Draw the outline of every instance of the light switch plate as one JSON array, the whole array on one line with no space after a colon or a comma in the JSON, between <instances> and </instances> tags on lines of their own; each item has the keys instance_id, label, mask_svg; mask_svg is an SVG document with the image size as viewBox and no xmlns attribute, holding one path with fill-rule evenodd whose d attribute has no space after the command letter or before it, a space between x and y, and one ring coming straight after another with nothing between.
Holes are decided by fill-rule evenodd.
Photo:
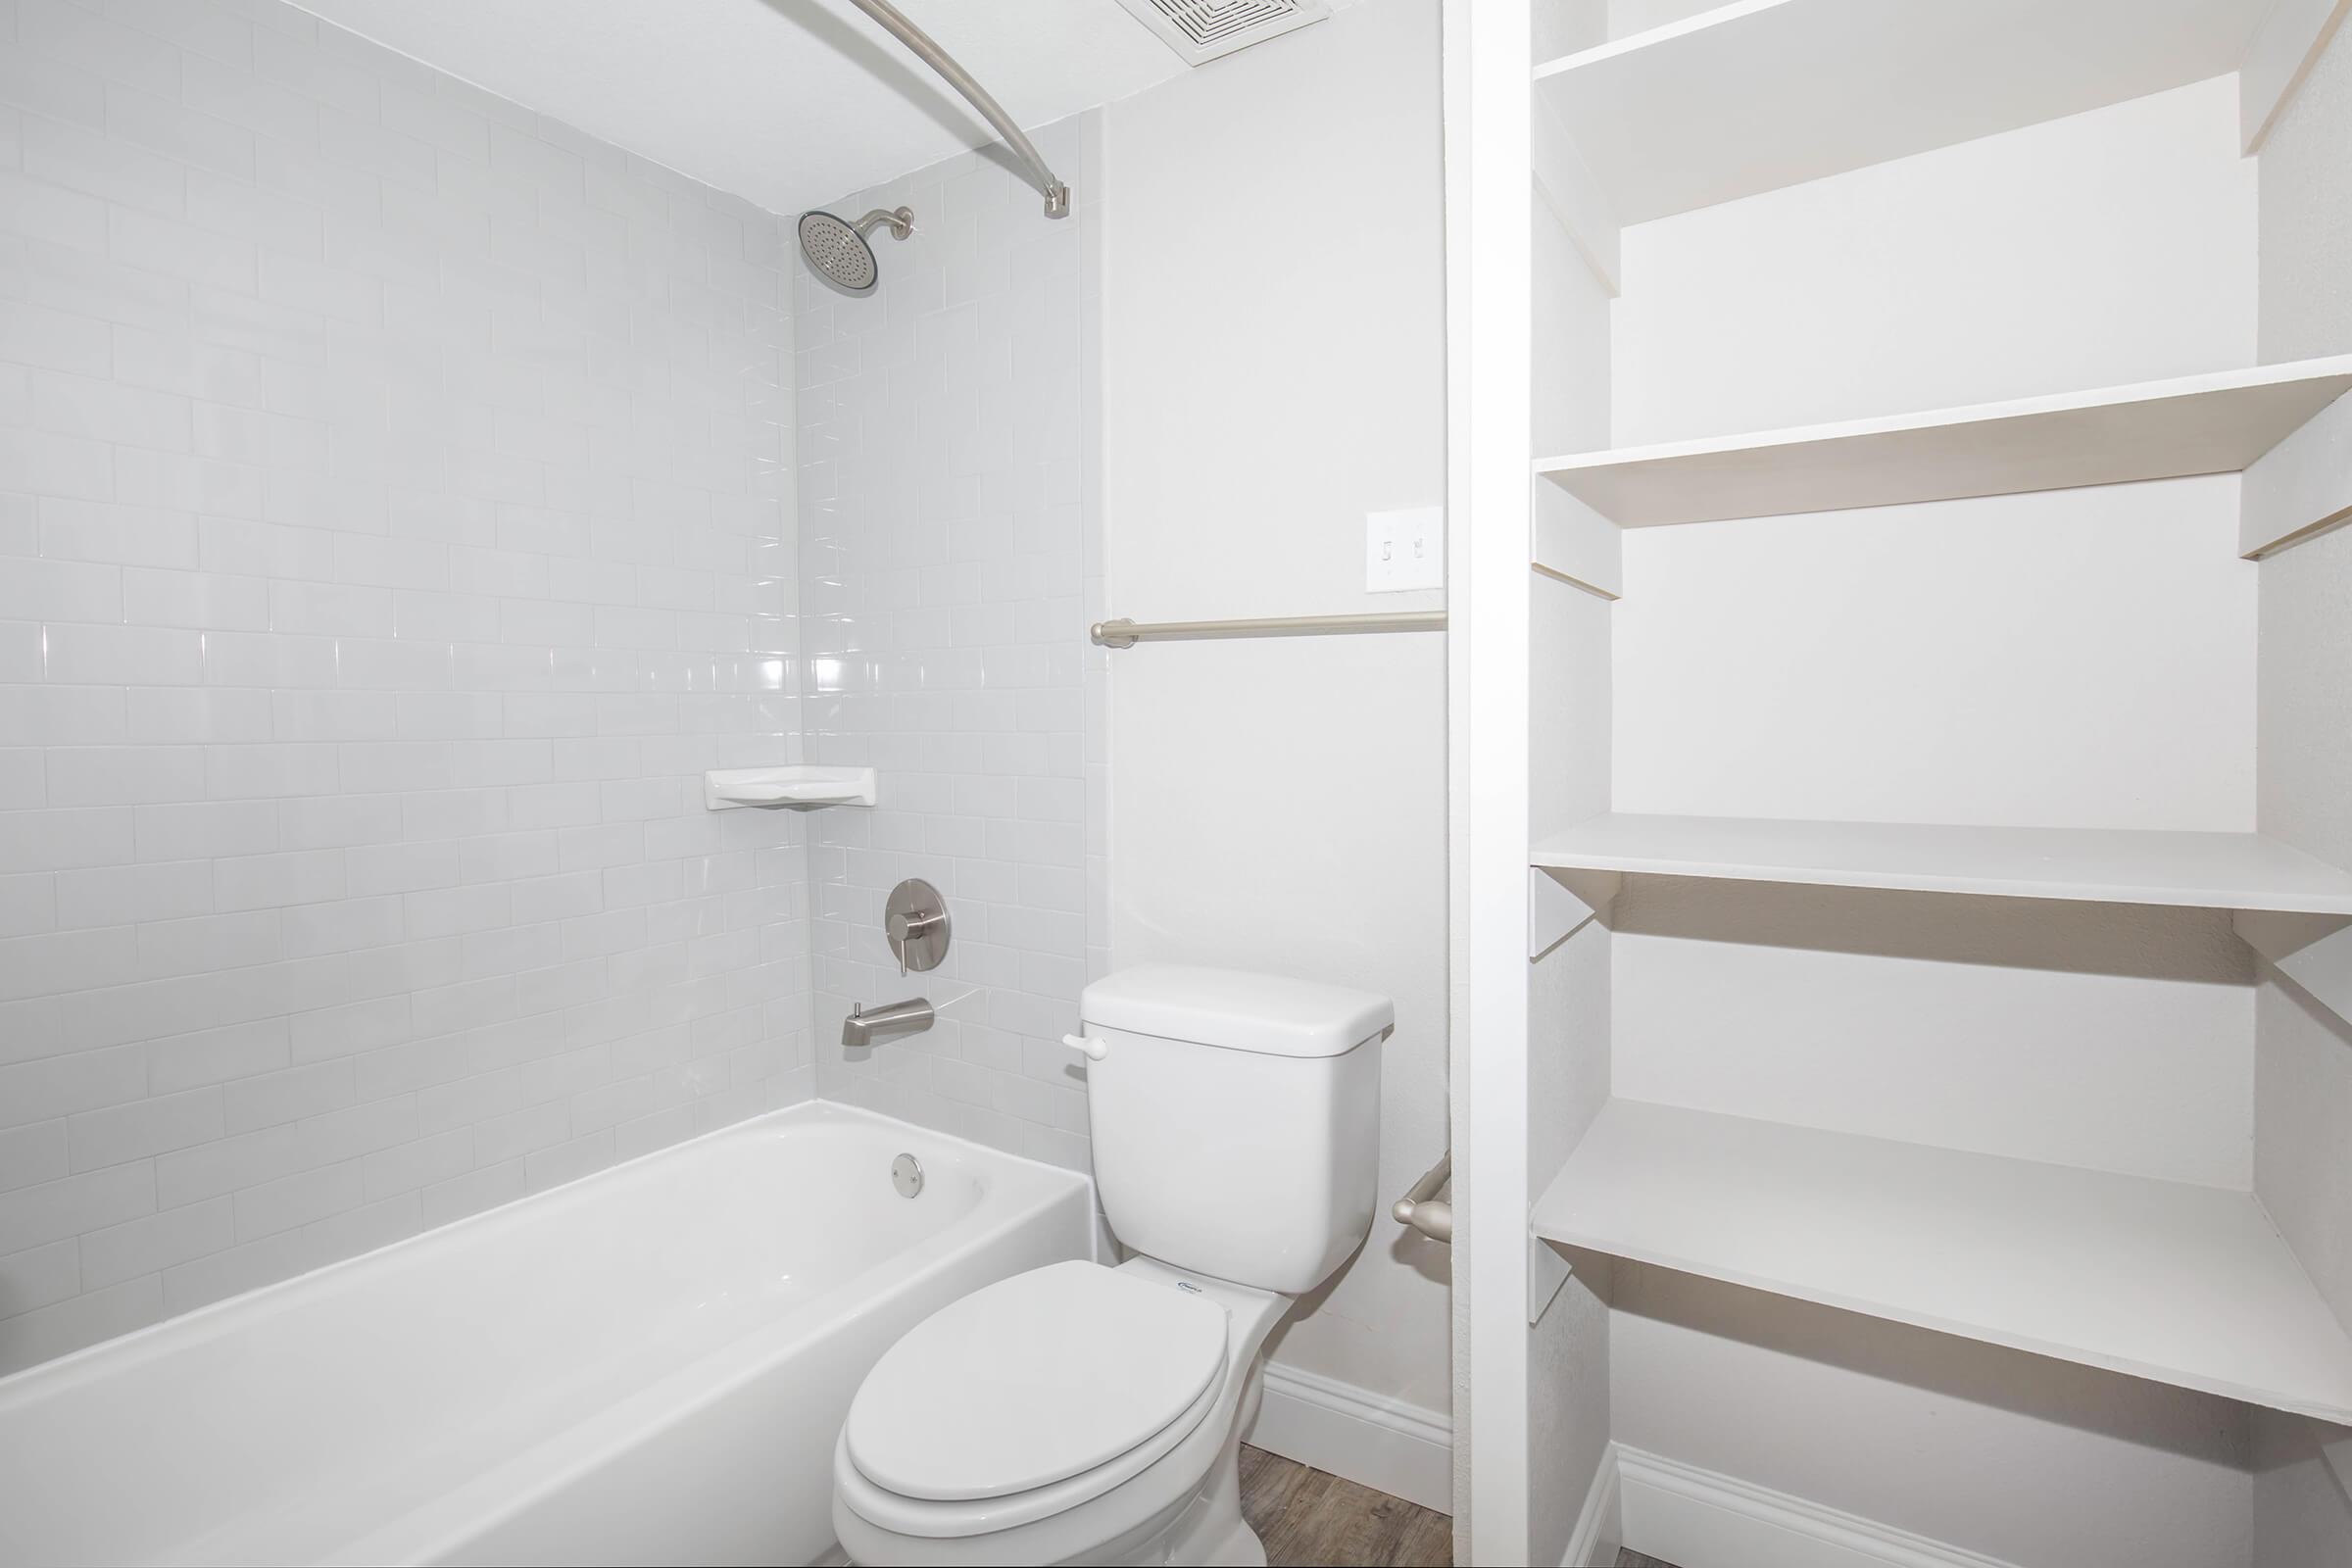
<instances>
[{"instance_id":1,"label":"light switch plate","mask_svg":"<svg viewBox=\"0 0 2352 1568\"><path fill-rule=\"evenodd\" d=\"M1367 513L1366 590L1371 593L1444 588L1445 522L1443 506L1430 506Z\"/></svg>"}]
</instances>

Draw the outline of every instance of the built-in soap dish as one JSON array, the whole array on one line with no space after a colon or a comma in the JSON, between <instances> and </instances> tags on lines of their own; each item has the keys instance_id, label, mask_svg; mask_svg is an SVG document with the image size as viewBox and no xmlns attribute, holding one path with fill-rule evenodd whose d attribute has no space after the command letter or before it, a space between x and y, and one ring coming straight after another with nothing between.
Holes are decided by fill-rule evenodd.
<instances>
[{"instance_id":1,"label":"built-in soap dish","mask_svg":"<svg viewBox=\"0 0 2352 1568\"><path fill-rule=\"evenodd\" d=\"M712 810L751 807L786 807L806 808L836 806L874 807L877 799L877 776L874 768L808 765L781 766L708 771L705 775L706 806Z\"/></svg>"}]
</instances>

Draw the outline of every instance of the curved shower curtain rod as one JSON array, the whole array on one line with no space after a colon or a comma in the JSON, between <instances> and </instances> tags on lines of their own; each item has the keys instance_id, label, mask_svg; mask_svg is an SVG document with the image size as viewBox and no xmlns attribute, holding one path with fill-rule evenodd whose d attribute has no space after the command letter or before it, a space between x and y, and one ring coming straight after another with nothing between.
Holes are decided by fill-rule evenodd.
<instances>
[{"instance_id":1,"label":"curved shower curtain rod","mask_svg":"<svg viewBox=\"0 0 2352 1568\"><path fill-rule=\"evenodd\" d=\"M960 93L1026 164L1038 180L1045 199L1045 215L1052 220L1066 217L1070 210L1070 188L1054 174L1029 139L996 101L968 73L888 0L853 0L854 4L896 36L906 46Z\"/></svg>"}]
</instances>

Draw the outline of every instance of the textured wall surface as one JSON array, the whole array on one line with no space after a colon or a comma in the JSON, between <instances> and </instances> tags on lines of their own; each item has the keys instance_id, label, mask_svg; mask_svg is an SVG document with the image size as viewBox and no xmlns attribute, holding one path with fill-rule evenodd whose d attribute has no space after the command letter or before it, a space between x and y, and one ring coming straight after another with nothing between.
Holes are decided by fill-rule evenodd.
<instances>
[{"instance_id":1,"label":"textured wall surface","mask_svg":"<svg viewBox=\"0 0 2352 1568\"><path fill-rule=\"evenodd\" d=\"M2261 567L2260 754L2259 810L2262 829L2337 864L2352 864L2352 813L2344 805L2352 786L2352 528L2341 528L2278 555ZM2260 358L2267 363L2352 352L2352 29L2339 29L2272 131L2261 155L2261 266Z\"/></svg>"},{"instance_id":2,"label":"textured wall surface","mask_svg":"<svg viewBox=\"0 0 2352 1568\"><path fill-rule=\"evenodd\" d=\"M2352 351L2352 290L2344 284L2346 258L2352 255L2352 43L2340 26L2274 125L2260 155L2260 359L2266 363Z\"/></svg>"},{"instance_id":3,"label":"textured wall surface","mask_svg":"<svg viewBox=\"0 0 2352 1568\"><path fill-rule=\"evenodd\" d=\"M272 4L24 2L0 8L0 1372L316 1265L811 1092L801 820L701 808L705 767L791 760L797 744L785 234L775 219Z\"/></svg>"},{"instance_id":4,"label":"textured wall surface","mask_svg":"<svg viewBox=\"0 0 2352 1568\"><path fill-rule=\"evenodd\" d=\"M1594 1254L1578 1254L1571 1275L1528 1333L1531 1540L1537 1561L1564 1561L1614 1432L1610 1302L1615 1262ZM1616 629L1623 607L1579 586L1537 573L1530 581L1531 710L1544 717L1531 729L1531 831L1540 836L1610 808ZM1596 919L1532 963L1529 970L1528 1197L1531 1201L1548 1187L1613 1091L1611 1038L1614 931ZM1613 300L1574 246L1548 203L1539 199L1532 215L1535 277L1533 450L1550 452L1603 447L1609 443ZM1592 1543L1606 1557L1617 1535L1613 1519Z\"/></svg>"},{"instance_id":5,"label":"textured wall surface","mask_svg":"<svg viewBox=\"0 0 2352 1568\"><path fill-rule=\"evenodd\" d=\"M1422 0L1378 0L1256 46L1103 111L1112 201L1103 242L1103 461L1108 609L1143 620L1434 610L1446 603L1439 589L1368 594L1363 569L1366 513L1445 502L1445 318L1438 14ZM1380 1200L1408 1188L1446 1149L1445 639L1417 634L1151 645L1110 657L1110 939L1115 963L1199 963L1296 975L1389 995L1397 1026L1381 1045ZM1450 1396L1446 1341L1450 1251L1382 1215L1352 1258L1271 1338L1269 1361L1444 1417Z\"/></svg>"},{"instance_id":6,"label":"textured wall surface","mask_svg":"<svg viewBox=\"0 0 2352 1568\"><path fill-rule=\"evenodd\" d=\"M1037 134L1044 156L1082 187L1070 220L1046 221L1036 192L997 162L969 154L838 203L844 217L908 204L918 231L904 243L876 230L882 282L865 298L841 296L802 271L797 286L799 500L809 760L879 768L879 808L812 818L810 860L818 1084L823 1094L1054 1163L1088 1168L1084 1084L1058 1036L1075 1029L1087 959L1087 808L1084 591L1089 559L1082 409L1082 281L1097 191L1078 177L1084 121L1068 121ZM902 978L881 932L883 900L906 877L927 879L946 896L955 930L943 968ZM930 1032L855 1051L839 1045L839 1022L854 1002L883 1003L920 994L942 1010Z\"/></svg>"},{"instance_id":7,"label":"textured wall surface","mask_svg":"<svg viewBox=\"0 0 2352 1568\"><path fill-rule=\"evenodd\" d=\"M2260 569L2259 817L2261 829L2335 864L2352 865L2352 527L2340 527L2268 558ZM2263 280L2261 346L2265 362L2352 352L2352 290L2345 281L2352 252L2352 29L2339 29L2272 131L2261 154ZM2345 1185L2344 1128L2352 1123L2352 1026L2265 968L2256 1078L2256 1186L2341 1320L2352 1325L2352 1189Z\"/></svg>"}]
</instances>

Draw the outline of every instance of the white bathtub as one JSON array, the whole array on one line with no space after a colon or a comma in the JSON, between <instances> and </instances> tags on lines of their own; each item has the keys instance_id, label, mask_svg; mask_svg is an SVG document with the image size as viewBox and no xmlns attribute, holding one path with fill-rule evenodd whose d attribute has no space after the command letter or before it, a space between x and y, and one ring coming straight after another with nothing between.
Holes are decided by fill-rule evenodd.
<instances>
[{"instance_id":1,"label":"white bathtub","mask_svg":"<svg viewBox=\"0 0 2352 1568\"><path fill-rule=\"evenodd\" d=\"M349 1261L0 1380L0 1562L806 1562L833 1555L829 1461L850 1398L872 1362L908 1327L950 1300L1008 1274L1091 1251L1091 1198L1083 1178L839 1105L805 1103ZM917 1199L898 1196L890 1165L902 1151L916 1154L928 1180Z\"/></svg>"}]
</instances>

